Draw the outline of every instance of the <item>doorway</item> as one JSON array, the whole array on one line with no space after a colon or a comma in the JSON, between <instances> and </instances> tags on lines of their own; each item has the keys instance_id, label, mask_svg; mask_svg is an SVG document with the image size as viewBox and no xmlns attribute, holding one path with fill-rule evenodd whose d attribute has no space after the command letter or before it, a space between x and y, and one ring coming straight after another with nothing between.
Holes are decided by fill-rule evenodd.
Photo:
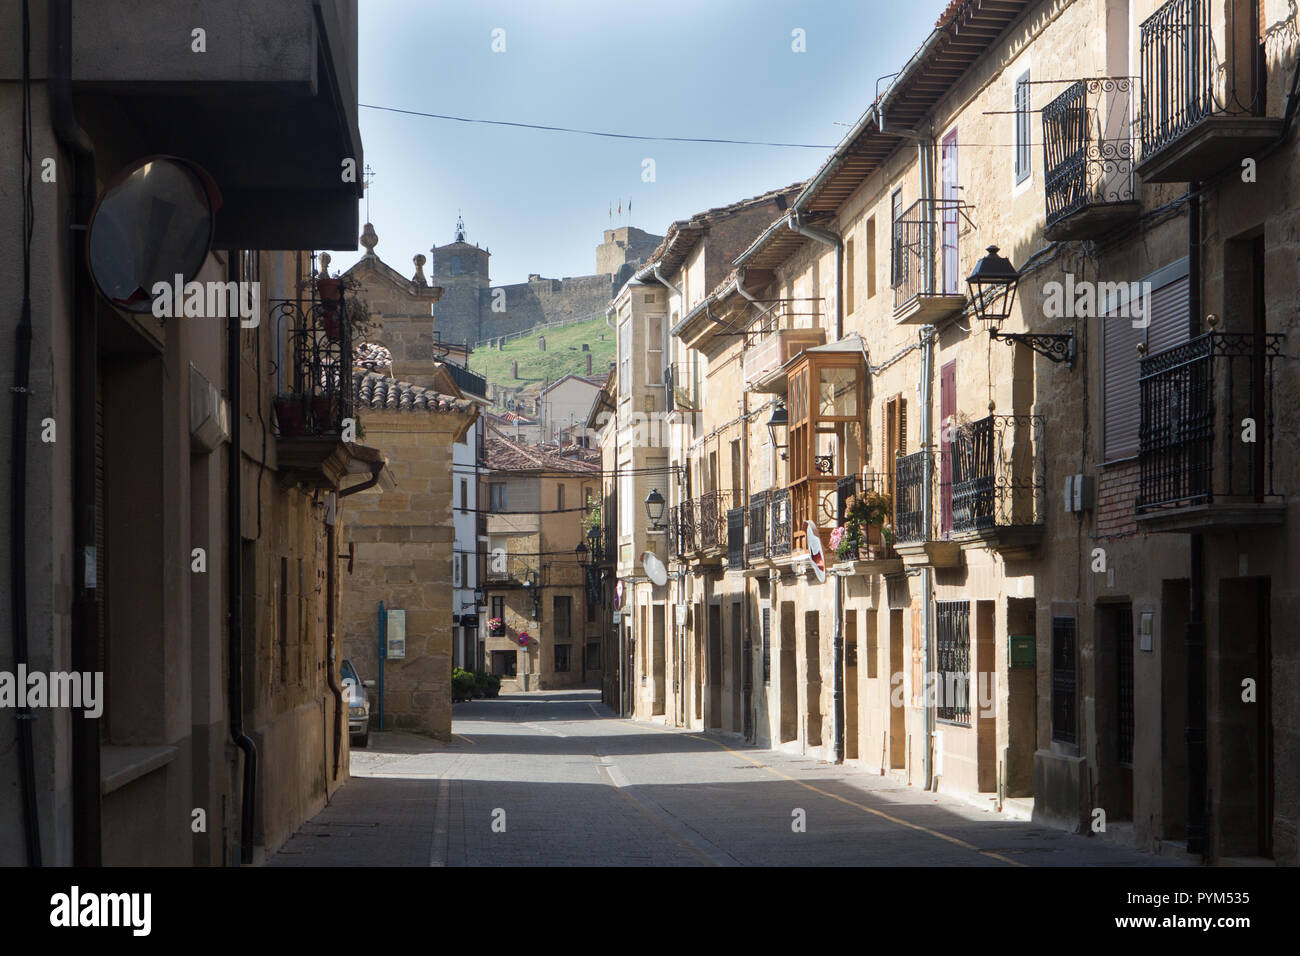
<instances>
[{"instance_id":1,"label":"doorway","mask_svg":"<svg viewBox=\"0 0 1300 956\"><path fill-rule=\"evenodd\" d=\"M891 769L904 769L906 762L906 740L904 699L902 689L905 665L904 650L904 609L890 609L889 614L889 691L888 714L888 764Z\"/></svg>"},{"instance_id":2,"label":"doorway","mask_svg":"<svg viewBox=\"0 0 1300 956\"><path fill-rule=\"evenodd\" d=\"M780 702L780 742L789 742L797 739L797 696L795 630L795 604L787 601L781 603L780 631L778 637L780 648L779 662Z\"/></svg>"},{"instance_id":3,"label":"doorway","mask_svg":"<svg viewBox=\"0 0 1300 956\"><path fill-rule=\"evenodd\" d=\"M843 642L844 656L843 660L844 666L843 684L844 690L844 755L846 759L857 759L859 755L858 688L858 661L859 651L857 631L857 610L847 610L845 616Z\"/></svg>"}]
</instances>

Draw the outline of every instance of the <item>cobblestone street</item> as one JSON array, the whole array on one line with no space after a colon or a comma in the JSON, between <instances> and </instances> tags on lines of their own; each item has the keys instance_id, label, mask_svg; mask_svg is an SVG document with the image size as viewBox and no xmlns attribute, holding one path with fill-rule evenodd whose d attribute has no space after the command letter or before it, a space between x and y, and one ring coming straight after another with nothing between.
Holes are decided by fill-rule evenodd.
<instances>
[{"instance_id":1,"label":"cobblestone street","mask_svg":"<svg viewBox=\"0 0 1300 956\"><path fill-rule=\"evenodd\" d=\"M1095 840L1016 820L857 769L748 746L735 740L615 718L592 691L504 696L455 706L453 743L443 744L406 734L372 733L369 749L352 751L352 780L277 853L269 866L399 865L423 866L598 865L937 865L1176 865L1179 860L1132 852ZM795 832L796 809L805 811L806 830Z\"/></svg>"}]
</instances>

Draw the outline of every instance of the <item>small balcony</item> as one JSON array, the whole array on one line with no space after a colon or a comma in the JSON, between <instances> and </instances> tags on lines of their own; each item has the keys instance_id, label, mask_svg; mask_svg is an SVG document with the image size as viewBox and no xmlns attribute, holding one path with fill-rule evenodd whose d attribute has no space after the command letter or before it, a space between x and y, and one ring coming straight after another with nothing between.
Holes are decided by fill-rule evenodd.
<instances>
[{"instance_id":1,"label":"small balcony","mask_svg":"<svg viewBox=\"0 0 1300 956\"><path fill-rule=\"evenodd\" d=\"M824 345L826 341L826 331L816 325L820 320L820 299L812 300L780 299L752 324L751 331L756 333L756 340L745 350L743 379L747 389L767 393L783 393L786 389L785 377L779 373L789 361L806 349Z\"/></svg>"},{"instance_id":2,"label":"small balcony","mask_svg":"<svg viewBox=\"0 0 1300 956\"><path fill-rule=\"evenodd\" d=\"M769 521L768 556L774 559L784 558L790 555L792 550L792 512L789 489L772 489L769 500Z\"/></svg>"},{"instance_id":3,"label":"small balcony","mask_svg":"<svg viewBox=\"0 0 1300 956\"><path fill-rule=\"evenodd\" d=\"M1256 0L1171 0L1140 25L1141 100L1141 158L1137 171L1148 182L1188 182L1204 180L1262 149L1279 135L1284 120L1266 115L1264 97L1266 79Z\"/></svg>"},{"instance_id":4,"label":"small balcony","mask_svg":"<svg viewBox=\"0 0 1300 956\"><path fill-rule=\"evenodd\" d=\"M1140 373L1141 406L1139 491L1135 506L1137 521L1145 530L1194 533L1235 532L1246 526L1277 525L1284 520L1285 503L1274 483L1274 362L1282 355L1283 335L1210 332L1190 341L1142 359Z\"/></svg>"},{"instance_id":5,"label":"small balcony","mask_svg":"<svg viewBox=\"0 0 1300 956\"><path fill-rule=\"evenodd\" d=\"M487 586L493 588L536 588L540 579L540 558L535 555L495 555L488 553L486 560L486 569L484 577Z\"/></svg>"},{"instance_id":6,"label":"small balcony","mask_svg":"<svg viewBox=\"0 0 1300 956\"><path fill-rule=\"evenodd\" d=\"M1053 241L1091 239L1101 235L1135 218L1139 210L1134 191L1134 147L1130 104L1133 82L1129 76L1078 80L1042 109L1045 164L1046 239Z\"/></svg>"},{"instance_id":7,"label":"small balcony","mask_svg":"<svg viewBox=\"0 0 1300 956\"><path fill-rule=\"evenodd\" d=\"M892 502L888 496L888 475L865 471L862 475L841 477L837 483L837 529L842 529L840 543L836 546L835 531L826 543L828 563L833 563L833 571L842 575L897 572L903 570L903 562L892 546L893 532ZM864 522L855 518L856 503L872 500L889 503L889 513L880 523ZM853 539L857 539L857 547L853 549Z\"/></svg>"},{"instance_id":8,"label":"small balcony","mask_svg":"<svg viewBox=\"0 0 1300 956\"><path fill-rule=\"evenodd\" d=\"M961 312L966 308L967 298L963 291L964 279L960 274L960 239L963 221L969 225L965 204L959 200L924 199L913 203L894 224L892 239L892 283L894 291L896 321L905 324L936 324Z\"/></svg>"},{"instance_id":9,"label":"small balcony","mask_svg":"<svg viewBox=\"0 0 1300 956\"><path fill-rule=\"evenodd\" d=\"M895 461L894 496L894 550L908 568L930 567L946 568L959 566L963 560L960 543L936 539L933 519L939 471L934 453L925 450L897 457ZM926 484L930 486L930 513L926 509Z\"/></svg>"},{"instance_id":10,"label":"small balcony","mask_svg":"<svg viewBox=\"0 0 1300 956\"><path fill-rule=\"evenodd\" d=\"M674 412L689 413L700 411L702 407L699 392L699 384L688 363L672 363L665 368L664 376L666 399L666 411L670 413Z\"/></svg>"},{"instance_id":11,"label":"small balcony","mask_svg":"<svg viewBox=\"0 0 1300 956\"><path fill-rule=\"evenodd\" d=\"M950 537L961 542L964 547L992 547L1006 558L1026 558L1033 553L1042 537L1045 508L1045 473L1042 417L1034 415L991 415L968 425L954 429L948 452L951 458L951 492L940 497L951 501L944 509L941 531L950 514Z\"/></svg>"},{"instance_id":12,"label":"small balcony","mask_svg":"<svg viewBox=\"0 0 1300 956\"><path fill-rule=\"evenodd\" d=\"M768 523L770 508L770 491L764 490L750 495L747 508L748 540L745 551L746 557L750 563L764 560L769 556Z\"/></svg>"},{"instance_id":13,"label":"small balcony","mask_svg":"<svg viewBox=\"0 0 1300 956\"><path fill-rule=\"evenodd\" d=\"M699 551L706 555L720 551L726 547L726 519L731 497L731 491L711 491L702 495L696 500L697 524L699 539Z\"/></svg>"},{"instance_id":14,"label":"small balcony","mask_svg":"<svg viewBox=\"0 0 1300 956\"><path fill-rule=\"evenodd\" d=\"M344 424L354 419L351 324L347 317L351 304L345 301L340 291L338 300L326 302L316 299L273 300L270 304L271 327L286 336L288 365L279 393L273 398L278 469L286 481L322 489L337 488L351 458L344 440Z\"/></svg>"}]
</instances>

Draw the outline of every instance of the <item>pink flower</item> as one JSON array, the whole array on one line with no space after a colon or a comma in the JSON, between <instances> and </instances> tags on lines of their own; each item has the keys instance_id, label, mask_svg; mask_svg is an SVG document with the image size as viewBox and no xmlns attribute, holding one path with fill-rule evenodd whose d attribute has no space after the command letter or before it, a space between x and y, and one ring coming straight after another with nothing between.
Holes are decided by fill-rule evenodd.
<instances>
[{"instance_id":1,"label":"pink flower","mask_svg":"<svg viewBox=\"0 0 1300 956\"><path fill-rule=\"evenodd\" d=\"M831 531L829 540L831 549L838 549L846 529L842 526L838 526Z\"/></svg>"}]
</instances>

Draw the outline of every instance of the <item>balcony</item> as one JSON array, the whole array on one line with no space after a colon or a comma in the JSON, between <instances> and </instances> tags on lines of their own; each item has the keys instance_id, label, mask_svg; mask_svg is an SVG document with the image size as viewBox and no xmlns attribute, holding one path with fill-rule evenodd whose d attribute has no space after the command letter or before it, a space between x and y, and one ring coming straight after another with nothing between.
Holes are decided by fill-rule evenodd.
<instances>
[{"instance_id":1,"label":"balcony","mask_svg":"<svg viewBox=\"0 0 1300 956\"><path fill-rule=\"evenodd\" d=\"M1190 341L1142 359L1140 371L1141 406L1139 491L1135 506L1139 525L1150 531L1185 532L1235 532L1245 526L1274 525L1283 522L1285 503L1274 485L1274 362L1282 353L1283 335L1209 332ZM1251 440L1245 440L1245 429L1252 427Z\"/></svg>"},{"instance_id":2,"label":"balcony","mask_svg":"<svg viewBox=\"0 0 1300 956\"><path fill-rule=\"evenodd\" d=\"M743 377L746 389L768 393L783 393L786 389L785 376L780 372L788 362L806 349L823 345L826 341L825 329L815 326L819 320L820 300L781 299L772 305L750 328L758 334L758 339L745 350ZM810 324L814 327L793 328L796 323Z\"/></svg>"},{"instance_id":3,"label":"balcony","mask_svg":"<svg viewBox=\"0 0 1300 956\"><path fill-rule=\"evenodd\" d=\"M934 503L937 499L937 479L939 472L934 455L928 451L920 451L909 455L898 456L895 461L894 531L895 535L894 550L908 568L930 567L943 568L960 566L962 559L961 545L955 541L935 539L933 521L927 522L927 518L933 516ZM927 482L930 487L931 512L928 516L925 507Z\"/></svg>"},{"instance_id":4,"label":"balcony","mask_svg":"<svg viewBox=\"0 0 1300 956\"><path fill-rule=\"evenodd\" d=\"M687 413L700 411L701 406L697 376L687 363L672 363L665 370L664 377L666 396L666 411L670 413L675 411Z\"/></svg>"},{"instance_id":5,"label":"balcony","mask_svg":"<svg viewBox=\"0 0 1300 956\"><path fill-rule=\"evenodd\" d=\"M285 481L322 489L337 488L351 458L343 437L345 420L354 420L351 325L346 316L351 306L340 294L339 300L328 303L315 299L271 300L270 305L272 328L285 334L289 364L280 391L273 400L276 429L277 466Z\"/></svg>"},{"instance_id":6,"label":"balcony","mask_svg":"<svg viewBox=\"0 0 1300 956\"><path fill-rule=\"evenodd\" d=\"M1282 128L1283 120L1264 114L1264 71L1255 0L1171 0L1140 25L1141 98L1141 159L1137 172L1149 182L1189 182L1203 180L1252 155L1276 139Z\"/></svg>"},{"instance_id":7,"label":"balcony","mask_svg":"<svg viewBox=\"0 0 1300 956\"><path fill-rule=\"evenodd\" d=\"M769 556L775 559L789 556L792 550L792 531L791 524L792 512L789 489L774 489L770 495L769 506L770 510L768 526L769 530L768 549Z\"/></svg>"},{"instance_id":8,"label":"balcony","mask_svg":"<svg viewBox=\"0 0 1300 956\"><path fill-rule=\"evenodd\" d=\"M860 543L855 552L840 556L837 550L830 547L831 542L827 540L828 562L833 562L833 572L842 575L897 572L903 570L903 562L888 539L893 533L893 514L882 523L888 526L888 532L880 523L858 529ZM837 483L837 526L848 529L852 518L852 501L866 495L888 495L887 475L865 471L862 475L842 477Z\"/></svg>"},{"instance_id":9,"label":"balcony","mask_svg":"<svg viewBox=\"0 0 1300 956\"><path fill-rule=\"evenodd\" d=\"M701 495L696 501L697 526L699 538L699 551L703 554L722 551L726 543L726 517L731 497L731 491L713 491Z\"/></svg>"},{"instance_id":10,"label":"balcony","mask_svg":"<svg viewBox=\"0 0 1300 956\"><path fill-rule=\"evenodd\" d=\"M951 536L965 547L990 547L1000 552L1004 558L1019 559L1032 555L1042 537L1045 506L1045 473L1042 417L1031 415L990 415L969 425L954 429L949 451L951 458Z\"/></svg>"},{"instance_id":11,"label":"balcony","mask_svg":"<svg viewBox=\"0 0 1300 956\"><path fill-rule=\"evenodd\" d=\"M1095 238L1136 217L1139 207L1134 194L1134 149L1130 104L1133 81L1128 77L1077 80L1042 110L1045 164L1046 239L1055 241Z\"/></svg>"},{"instance_id":12,"label":"balcony","mask_svg":"<svg viewBox=\"0 0 1300 956\"><path fill-rule=\"evenodd\" d=\"M751 495L748 504L748 542L746 546L746 557L750 562L761 561L767 558L769 549L768 534L768 519L770 507L770 491L764 490Z\"/></svg>"},{"instance_id":13,"label":"balcony","mask_svg":"<svg viewBox=\"0 0 1300 956\"><path fill-rule=\"evenodd\" d=\"M745 543L746 507L729 509L726 513L727 541L727 570L742 570L745 565Z\"/></svg>"},{"instance_id":14,"label":"balcony","mask_svg":"<svg viewBox=\"0 0 1300 956\"><path fill-rule=\"evenodd\" d=\"M913 203L894 224L892 242L892 283L895 295L895 318L899 323L924 325L937 323L964 311L967 300L962 290L964 277L960 276L959 246L962 220L969 224L964 203L959 200L925 199Z\"/></svg>"},{"instance_id":15,"label":"balcony","mask_svg":"<svg viewBox=\"0 0 1300 956\"><path fill-rule=\"evenodd\" d=\"M540 580L540 558L535 555L514 555L508 554L496 555L489 553L486 562L487 566L484 578L489 588L536 588Z\"/></svg>"}]
</instances>

